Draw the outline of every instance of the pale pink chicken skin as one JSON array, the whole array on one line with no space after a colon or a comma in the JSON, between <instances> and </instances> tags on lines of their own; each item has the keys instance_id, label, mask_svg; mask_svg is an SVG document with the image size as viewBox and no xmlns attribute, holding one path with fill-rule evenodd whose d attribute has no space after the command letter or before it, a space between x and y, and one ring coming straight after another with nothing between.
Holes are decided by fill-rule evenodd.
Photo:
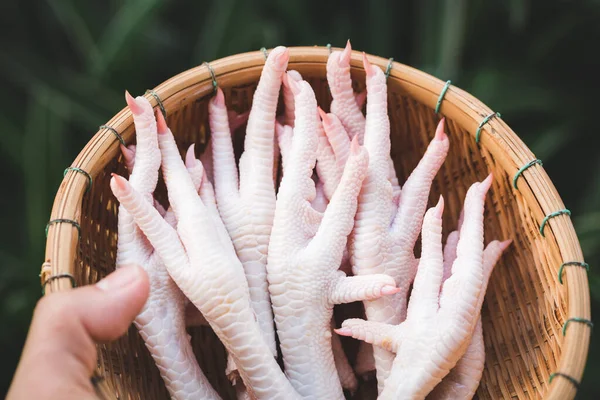
<instances>
[{"instance_id":1,"label":"pale pink chicken skin","mask_svg":"<svg viewBox=\"0 0 600 400\"><path fill-rule=\"evenodd\" d=\"M443 204L442 197L436 207L429 210L425 215L422 232L422 255L409 302L406 320L398 325L353 319L345 321L337 332L342 335L351 336L385 348L396 354L393 366L379 399L423 399L448 373L464 354L470 342L477 323L491 269L485 261L483 246L483 217L485 196L492 182L491 174L484 182L472 184L465 201L465 217L460 233L456 259L452 264L452 275L443 283L444 264L441 240ZM488 249L496 250L504 245L494 241Z\"/></svg>"},{"instance_id":2,"label":"pale pink chicken skin","mask_svg":"<svg viewBox=\"0 0 600 400\"><path fill-rule=\"evenodd\" d=\"M349 247L354 275L365 276L376 273L384 273L394 277L397 286L402 290L397 294L380 299L364 302L367 319L371 321L393 324L398 324L405 319L408 291L416 272L417 261L414 256L414 248L418 237L429 195L429 190L434 177L444 161L449 148L449 140L443 130L443 119L438 126L435 136L418 165L407 180L399 195L399 200L394 193L393 184L388 175L390 147L390 125L387 113L387 88L383 71L379 68L371 65L364 56L364 67L366 72L367 94L367 113L365 131L365 146L371 156L367 175L360 193L354 230L350 238ZM383 348L373 348L377 373L378 387L380 394L391 369L395 355Z\"/></svg>"},{"instance_id":3,"label":"pale pink chicken skin","mask_svg":"<svg viewBox=\"0 0 600 400\"><path fill-rule=\"evenodd\" d=\"M276 133L278 144L281 154L283 174L285 174L285 163L288 159L292 143L295 112L294 96L288 80L303 81L301 76L297 71L291 70L284 75L283 82L284 113L280 120L284 123L276 122ZM325 171L332 170L337 175L335 179L335 187L330 188L332 193L341 178L345 164L350 152L350 139L337 120L345 141L343 145L344 156L343 163L340 159L336 164L335 155L331 152L326 131L329 127L324 126L326 121L317 119L317 125L319 142L317 152L317 170ZM342 346L338 335L332 332L332 348L335 365L343 389L347 390L351 393L355 392L358 386L358 382ZM326 195L323 180L316 179L315 185L316 193L314 198L311 202L312 207L318 212L322 212L326 210L329 199ZM351 271L347 251L345 251L339 269L348 275ZM338 142L334 142L338 149L342 146ZM365 101L364 95L356 101ZM322 109L318 108L320 114L323 115ZM334 183L332 178L329 183ZM326 168L322 167L325 163Z\"/></svg>"},{"instance_id":4,"label":"pale pink chicken skin","mask_svg":"<svg viewBox=\"0 0 600 400\"><path fill-rule=\"evenodd\" d=\"M212 207L209 199L198 195L180 156L172 134L167 127L162 115L157 113L158 142L162 157L162 169L169 196L169 200L178 221L176 230L163 219L155 208L122 177L114 176L111 182L112 191L125 209L129 211L140 228L156 250L176 284L204 316L231 355L250 394L258 399L295 399L299 397L277 364L263 337L250 304L248 287L243 268L225 228L222 224L216 207Z\"/></svg>"},{"instance_id":5,"label":"pale pink chicken skin","mask_svg":"<svg viewBox=\"0 0 600 400\"><path fill-rule=\"evenodd\" d=\"M184 313L185 297L170 277L160 257L134 222L134 219L124 207L119 205L117 267L133 263L142 266L148 274L151 287L148 300L134 322L161 374L172 399L220 399L201 370L194 355L185 326ZM126 92L126 100L133 115L137 139L137 147L132 149L122 148L127 167L130 172L130 185L140 192L141 200L149 207L153 207L153 193L157 183L161 157L158 147L156 123L152 107L148 101L142 97L135 99Z\"/></svg>"},{"instance_id":6,"label":"pale pink chicken skin","mask_svg":"<svg viewBox=\"0 0 600 400\"><path fill-rule=\"evenodd\" d=\"M352 86L352 80L350 72L350 64L352 48L349 39L344 50L340 52L336 51L329 56L327 66L327 79L332 96L332 100L330 108L332 113L338 117L351 138L358 136L360 144L363 144L366 120L361 111L362 105L364 102L365 92L358 94L354 94ZM391 156L388 154L388 176L392 185L395 200L399 194L400 188Z\"/></svg>"},{"instance_id":7,"label":"pale pink chicken skin","mask_svg":"<svg viewBox=\"0 0 600 400\"><path fill-rule=\"evenodd\" d=\"M481 317L479 317L475 330L465 353L450 372L435 388L426 398L430 400L472 399L479 385L483 372L485 361L485 350ZM485 248L483 257L484 281L482 292L485 296L490 276L495 266L505 250L512 243L511 239L503 242L493 241ZM458 230L450 233L444 248L444 268L443 283L451 276L452 265L457 257L457 247L463 218L461 214Z\"/></svg>"},{"instance_id":8,"label":"pale pink chicken skin","mask_svg":"<svg viewBox=\"0 0 600 400\"><path fill-rule=\"evenodd\" d=\"M358 386L358 382L345 353L338 335L332 332L332 350L335 364L342 388L354 393ZM276 126L276 133L282 157L282 161L283 175L285 175L285 170L292 144L293 132L293 128L288 125L283 125L278 122ZM320 181L316 181L316 189L315 197L311 202L312 208L319 212L324 212L327 207L328 201L324 193L323 187ZM291 92L287 84L283 87ZM293 98L286 101L293 104ZM290 114L294 117L293 108ZM348 143L348 153L350 149L350 143ZM341 264L344 265L344 256ZM289 74L296 71L288 71Z\"/></svg>"},{"instance_id":9,"label":"pale pink chicken skin","mask_svg":"<svg viewBox=\"0 0 600 400\"><path fill-rule=\"evenodd\" d=\"M352 228L357 196L368 164L368 156L365 150L355 141L351 147L351 152L341 181L325 212L321 214L310 205L316 194L314 182L311 178L316 158L317 144L317 108L315 96L309 83L290 81L295 101L295 123L292 140L292 147L284 164L285 170L278 194L269 250L267 268L270 293L287 376L300 395L307 399L344 399L343 393L333 359L330 326L334 305L397 292L392 279L384 275L375 275L367 277L347 277L338 270L348 235Z\"/></svg>"},{"instance_id":10,"label":"pale pink chicken skin","mask_svg":"<svg viewBox=\"0 0 600 400\"><path fill-rule=\"evenodd\" d=\"M228 115L223 93L219 87L216 95L209 103L209 117L212 139L213 172L218 209L231 238L238 257L242 263L250 292L251 305L256 315L264 338L273 356L277 356L272 309L269 296L266 269L268 246L274 214L276 197L273 177L274 163L275 121L278 98L283 76L289 60L289 51L284 47L277 47L271 51L264 66L258 86L254 94L252 107L249 115L245 140L245 149L240 159L239 178L234 156Z\"/></svg>"}]
</instances>

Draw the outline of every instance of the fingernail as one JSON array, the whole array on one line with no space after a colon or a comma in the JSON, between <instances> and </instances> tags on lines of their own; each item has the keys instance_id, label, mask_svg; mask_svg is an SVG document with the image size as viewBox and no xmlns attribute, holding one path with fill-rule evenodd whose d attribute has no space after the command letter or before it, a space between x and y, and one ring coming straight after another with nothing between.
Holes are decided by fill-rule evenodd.
<instances>
[{"instance_id":1,"label":"fingernail","mask_svg":"<svg viewBox=\"0 0 600 400\"><path fill-rule=\"evenodd\" d=\"M141 276L139 267L135 266L123 266L96 283L96 287L104 291L111 291L120 289L128 286L138 280Z\"/></svg>"}]
</instances>

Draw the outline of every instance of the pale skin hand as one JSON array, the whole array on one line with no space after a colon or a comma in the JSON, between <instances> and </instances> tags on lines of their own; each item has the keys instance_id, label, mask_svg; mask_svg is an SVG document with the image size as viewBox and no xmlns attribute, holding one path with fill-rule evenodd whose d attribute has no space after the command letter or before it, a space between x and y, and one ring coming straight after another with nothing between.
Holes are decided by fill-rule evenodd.
<instances>
[{"instance_id":1,"label":"pale skin hand","mask_svg":"<svg viewBox=\"0 0 600 400\"><path fill-rule=\"evenodd\" d=\"M457 247L457 256L451 267L451 276L443 283L444 267L441 240L441 218L443 210L443 198L435 208L429 210L424 219L422 232L423 250L411 295L406 320L399 325L357 320L347 320L337 332L342 335L351 336L384 348L396 354L391 372L380 395L380 399L423 399L450 371L466 351L477 323L491 269L485 259L483 248L483 213L485 196L492 182L491 176L482 182L474 184L469 190L465 202L465 215ZM487 248L496 251L507 244L494 242Z\"/></svg>"},{"instance_id":2,"label":"pale skin hand","mask_svg":"<svg viewBox=\"0 0 600 400\"><path fill-rule=\"evenodd\" d=\"M211 202L199 196L180 156L172 134L159 112L157 116L158 142L162 157L162 169L169 196L169 200L178 222L176 229L169 225L151 205L122 177L114 176L110 186L118 200L131 214L159 255L173 280L191 302L198 308L231 355L250 394L258 399L297 399L297 395L277 364L263 338L250 303L247 284L242 265L236 255L233 245L225 228L220 221L217 209L211 206Z\"/></svg>"},{"instance_id":3,"label":"pale skin hand","mask_svg":"<svg viewBox=\"0 0 600 400\"><path fill-rule=\"evenodd\" d=\"M334 304L350 302L397 292L392 279L384 275L375 275L367 277L347 277L338 270L346 243L346 239L352 228L357 196L368 164L367 152L354 142L340 183L325 212L321 214L310 205L316 194L312 173L315 164L317 147L317 110L315 96L308 82L290 82L295 101L295 122L291 149L284 163L285 170L278 195L269 251L267 269L272 303L287 375L302 397L312 399L344 399L332 353L330 326Z\"/></svg>"},{"instance_id":4,"label":"pale skin hand","mask_svg":"<svg viewBox=\"0 0 600 400\"><path fill-rule=\"evenodd\" d=\"M135 324L158 368L172 399L186 399L192 397L202 399L216 399L220 398L211 386L199 366L191 346L185 327L184 311L186 299L169 275L161 259L136 225L133 218L120 204L118 224L117 269L122 265L135 263L143 267L148 274L151 284L149 297L142 310L135 320ZM156 187L161 159L157 138L157 129L152 106L143 96L135 99L126 92L126 99L134 118L137 140L137 147L129 149L121 147L130 176L130 183L150 204L154 204L153 193ZM173 213L169 211L164 217L172 225L176 223ZM201 170L195 187L203 177Z\"/></svg>"},{"instance_id":5,"label":"pale skin hand","mask_svg":"<svg viewBox=\"0 0 600 400\"><path fill-rule=\"evenodd\" d=\"M266 269L267 251L275 209L275 189L273 177L274 164L275 118L280 87L289 58L289 51L284 47L277 47L271 51L266 61L258 86L254 95L252 108L249 115L245 143L245 150L240 159L239 178L234 156L231 134L223 92L219 88L216 95L209 103L209 116L212 138L212 150L215 190L219 212L233 242L237 255L243 266L248 283L252 308L256 314L263 336L273 356L277 356L272 310L269 296Z\"/></svg>"},{"instance_id":6,"label":"pale skin hand","mask_svg":"<svg viewBox=\"0 0 600 400\"><path fill-rule=\"evenodd\" d=\"M45 400L86 399L98 399L90 379L97 367L97 356L96 343L103 343L115 340L126 333L133 320L142 308L149 294L149 283L147 274L138 266L123 266L96 284L67 291L48 294L39 301L36 307L23 352L6 399L11 400L28 399Z\"/></svg>"}]
</instances>

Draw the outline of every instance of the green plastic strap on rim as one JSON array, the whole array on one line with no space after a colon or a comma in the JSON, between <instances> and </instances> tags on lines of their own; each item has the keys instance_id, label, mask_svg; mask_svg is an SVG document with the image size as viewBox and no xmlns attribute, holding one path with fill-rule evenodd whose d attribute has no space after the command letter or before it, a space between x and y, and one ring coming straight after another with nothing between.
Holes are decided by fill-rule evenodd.
<instances>
[{"instance_id":1,"label":"green plastic strap on rim","mask_svg":"<svg viewBox=\"0 0 600 400\"><path fill-rule=\"evenodd\" d=\"M332 45L329 43L328 42L326 46L327 48L330 55L331 55L333 50L332 49Z\"/></svg>"},{"instance_id":2,"label":"green plastic strap on rim","mask_svg":"<svg viewBox=\"0 0 600 400\"><path fill-rule=\"evenodd\" d=\"M392 65L394 60L393 58L389 58L388 65L387 65L385 73L386 81L388 80L390 74L392 69Z\"/></svg>"},{"instance_id":3,"label":"green plastic strap on rim","mask_svg":"<svg viewBox=\"0 0 600 400\"><path fill-rule=\"evenodd\" d=\"M86 191L86 193L90 191L93 183L93 180L90 174L82 169L77 167L69 167L64 170L63 177L65 177L69 171L74 171L82 174L87 177L89 182Z\"/></svg>"},{"instance_id":4,"label":"green plastic strap on rim","mask_svg":"<svg viewBox=\"0 0 600 400\"><path fill-rule=\"evenodd\" d=\"M515 175L513 179L513 188L518 189L517 185L517 181L519 177L523 174L523 172L532 166L536 164L538 164L543 167L543 163L540 159L536 159L531 161L519 169Z\"/></svg>"},{"instance_id":5,"label":"green plastic strap on rim","mask_svg":"<svg viewBox=\"0 0 600 400\"><path fill-rule=\"evenodd\" d=\"M123 138L116 129L107 125L100 125L99 127L99 131L100 130L106 129L112 132L115 136L121 143L121 144L125 146L126 144Z\"/></svg>"},{"instance_id":6,"label":"green plastic strap on rim","mask_svg":"<svg viewBox=\"0 0 600 400\"><path fill-rule=\"evenodd\" d=\"M263 53L265 61L266 61L268 57L268 53L266 48L264 47L263 47L259 50Z\"/></svg>"},{"instance_id":7,"label":"green plastic strap on rim","mask_svg":"<svg viewBox=\"0 0 600 400\"><path fill-rule=\"evenodd\" d=\"M560 372L556 372L551 374L549 379L549 383L551 383L556 376L558 376L562 377L566 379L574 385L577 390L579 387L579 382L574 378L566 374Z\"/></svg>"},{"instance_id":8,"label":"green plastic strap on rim","mask_svg":"<svg viewBox=\"0 0 600 400\"><path fill-rule=\"evenodd\" d=\"M558 271L558 279L560 284L562 285L563 283L562 277L564 268L567 266L577 266L585 268L589 273L589 264L584 262L572 261L570 262L566 262L561 265Z\"/></svg>"},{"instance_id":9,"label":"green plastic strap on rim","mask_svg":"<svg viewBox=\"0 0 600 400\"><path fill-rule=\"evenodd\" d=\"M48 236L48 231L50 226L59 223L68 223L72 225L76 228L77 228L79 236L81 236L81 228L78 222L73 220L67 219L53 219L55 220L50 220L47 224L45 229L46 237Z\"/></svg>"},{"instance_id":10,"label":"green plastic strap on rim","mask_svg":"<svg viewBox=\"0 0 600 400\"><path fill-rule=\"evenodd\" d=\"M567 209L563 209L549 214L544 218L541 224L540 229L540 234L545 238L544 229L546 225L550 219L561 215L566 215L571 216L571 212Z\"/></svg>"},{"instance_id":11,"label":"green plastic strap on rim","mask_svg":"<svg viewBox=\"0 0 600 400\"><path fill-rule=\"evenodd\" d=\"M443 100L445 95L451 84L451 80L448 80L441 91L438 99L437 102L435 110L435 113L438 114Z\"/></svg>"},{"instance_id":12,"label":"green plastic strap on rim","mask_svg":"<svg viewBox=\"0 0 600 400\"><path fill-rule=\"evenodd\" d=\"M47 284L52 281L55 280L63 278L69 278L70 281L73 288L76 288L77 286L75 279L71 274L67 273L59 273L61 274L53 275L49 276L44 282L42 286L42 295L45 295L45 289Z\"/></svg>"},{"instance_id":13,"label":"green plastic strap on rim","mask_svg":"<svg viewBox=\"0 0 600 400\"><path fill-rule=\"evenodd\" d=\"M167 117L166 111L162 102L162 101L158 95L154 90L150 90L150 89L144 93L152 95L156 100L159 107L164 118L166 119Z\"/></svg>"},{"instance_id":14,"label":"green plastic strap on rim","mask_svg":"<svg viewBox=\"0 0 600 400\"><path fill-rule=\"evenodd\" d=\"M213 88L213 94L215 94L217 92L218 84L217 82L215 73L212 67L208 62L205 62L201 65L206 65L208 69L211 76Z\"/></svg>"},{"instance_id":15,"label":"green plastic strap on rim","mask_svg":"<svg viewBox=\"0 0 600 400\"><path fill-rule=\"evenodd\" d=\"M593 323L591 320L579 317L574 317L566 320L563 326L562 331L563 335L565 337L567 328L570 322L575 322L582 323L588 326L592 329L593 329Z\"/></svg>"},{"instance_id":16,"label":"green plastic strap on rim","mask_svg":"<svg viewBox=\"0 0 600 400\"><path fill-rule=\"evenodd\" d=\"M488 123L491 118L496 117L500 119L501 115L498 111L487 116L482 120L477 129L476 133L476 137L475 139L477 144L479 144L480 140L481 131L483 126Z\"/></svg>"}]
</instances>

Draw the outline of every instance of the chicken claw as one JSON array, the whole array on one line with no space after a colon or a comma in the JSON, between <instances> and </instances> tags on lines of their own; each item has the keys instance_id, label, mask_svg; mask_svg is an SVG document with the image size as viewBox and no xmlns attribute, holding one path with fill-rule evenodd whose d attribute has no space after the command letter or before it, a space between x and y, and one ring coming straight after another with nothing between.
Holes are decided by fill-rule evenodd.
<instances>
[{"instance_id":1,"label":"chicken claw","mask_svg":"<svg viewBox=\"0 0 600 400\"><path fill-rule=\"evenodd\" d=\"M330 326L334 304L361 300L397 292L393 279L384 275L374 275L367 277L348 277L338 270L348 235L352 228L358 194L368 165L368 153L355 140L352 144L350 153L341 181L324 213L317 212L310 203L316 196L315 184L311 177L315 163L317 147L317 111L315 95L309 84L304 81L297 82L290 80L295 102L295 123L292 141L278 195L270 243L267 267L269 286L277 330L280 340L286 373L292 384L303 398L316 399L343 399L344 397L333 359Z\"/></svg>"},{"instance_id":2,"label":"chicken claw","mask_svg":"<svg viewBox=\"0 0 600 400\"><path fill-rule=\"evenodd\" d=\"M297 398L295 391L280 369L263 337L250 304L247 283L242 265L236 255L232 242L214 209L199 196L180 156L172 134L167 127L162 115L157 113L158 142L162 158L162 171L168 191L169 200L178 221L176 229L170 226L150 203L125 179L115 175L111 180L112 191L125 209L129 212L162 259L169 274L181 290L200 311L231 355L250 394L258 399L284 399Z\"/></svg>"},{"instance_id":3,"label":"chicken claw","mask_svg":"<svg viewBox=\"0 0 600 400\"><path fill-rule=\"evenodd\" d=\"M476 327L487 284L493 263L484 262L483 229L483 216L485 196L493 181L491 174L485 181L473 184L466 195L464 220L457 246L457 256L451 267L451 276L443 283L444 265L441 242L443 203L441 196L437 206L426 213L422 230L423 249L408 307L406 320L398 325L353 319L345 321L337 333L366 341L396 354L390 374L380 395L380 399L422 399L448 374L465 352ZM496 249L495 244L489 248Z\"/></svg>"}]
</instances>

